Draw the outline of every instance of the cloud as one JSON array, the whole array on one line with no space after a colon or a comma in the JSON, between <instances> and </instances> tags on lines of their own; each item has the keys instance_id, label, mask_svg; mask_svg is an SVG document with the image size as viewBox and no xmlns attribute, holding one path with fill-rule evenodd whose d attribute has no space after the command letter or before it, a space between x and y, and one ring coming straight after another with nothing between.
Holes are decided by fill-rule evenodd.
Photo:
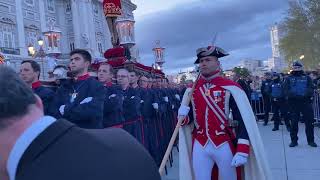
<instances>
[{"instance_id":1,"label":"cloud","mask_svg":"<svg viewBox=\"0 0 320 180\"><path fill-rule=\"evenodd\" d=\"M140 49L141 61L148 65L152 64L154 60L152 49L156 40L160 40L162 45L166 48L166 62L165 66L166 72L173 72L188 67L192 67L195 59L195 52L197 48L209 45L217 32L217 37L216 44L228 51L232 55L222 60L223 66L227 68L233 65L243 58L267 59L271 54L270 35L269 30L270 26L279 21L284 12L288 6L288 0L271 0L267 1L247 0L199 0L196 2L191 2L178 5L165 10L158 11L143 16L139 16L136 23L136 41ZM139 12L139 2L136 2L138 7Z\"/></svg>"}]
</instances>

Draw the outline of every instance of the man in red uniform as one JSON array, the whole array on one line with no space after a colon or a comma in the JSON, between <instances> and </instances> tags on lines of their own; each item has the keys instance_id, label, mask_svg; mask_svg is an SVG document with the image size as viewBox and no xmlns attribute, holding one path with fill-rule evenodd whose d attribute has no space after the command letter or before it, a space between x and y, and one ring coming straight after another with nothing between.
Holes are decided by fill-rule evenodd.
<instances>
[{"instance_id":1,"label":"man in red uniform","mask_svg":"<svg viewBox=\"0 0 320 180\"><path fill-rule=\"evenodd\" d=\"M248 132L247 121L251 118L246 118L247 114L251 115L252 111L250 105L244 92L238 84L230 80L220 76L221 72L219 58L229 55L218 47L211 46L204 48L197 49L197 59L195 64L199 64L200 76L195 85L191 100L193 108L193 121L195 127L192 134L194 140L192 154L192 164L195 180L211 180L212 174L222 180L236 180L240 178L240 167L247 163L250 152L250 144ZM189 106L181 105L179 112L179 116L187 116L190 110ZM239 97L244 98L246 105L243 110L243 105L239 105ZM256 124L253 129L257 130L254 133L258 135L258 139L260 138ZM188 124L190 118L186 118L182 125ZM217 172L211 170L219 168ZM253 126L250 123L249 127Z\"/></svg>"}]
</instances>

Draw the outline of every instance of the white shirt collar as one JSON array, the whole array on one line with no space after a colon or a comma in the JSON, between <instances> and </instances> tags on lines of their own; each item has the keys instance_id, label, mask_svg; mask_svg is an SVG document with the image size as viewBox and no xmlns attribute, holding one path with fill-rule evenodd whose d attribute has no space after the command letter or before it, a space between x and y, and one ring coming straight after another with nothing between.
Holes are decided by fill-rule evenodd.
<instances>
[{"instance_id":1,"label":"white shirt collar","mask_svg":"<svg viewBox=\"0 0 320 180\"><path fill-rule=\"evenodd\" d=\"M9 176L9 180L15 180L16 173L18 166L20 160L24 153L32 142L46 129L52 124L56 121L56 119L52 117L48 116L44 116L32 124L29 128L25 130L22 134L17 140L10 153L8 158L7 165L7 169Z\"/></svg>"}]
</instances>

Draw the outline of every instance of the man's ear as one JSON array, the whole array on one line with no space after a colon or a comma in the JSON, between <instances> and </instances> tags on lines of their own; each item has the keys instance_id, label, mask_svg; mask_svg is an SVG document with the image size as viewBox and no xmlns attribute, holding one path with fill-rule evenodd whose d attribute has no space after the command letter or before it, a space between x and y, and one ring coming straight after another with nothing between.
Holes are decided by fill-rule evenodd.
<instances>
[{"instance_id":1,"label":"man's ear","mask_svg":"<svg viewBox=\"0 0 320 180\"><path fill-rule=\"evenodd\" d=\"M36 94L34 94L36 98L36 105L35 103L36 107L37 107L43 111L44 109L42 101L40 97Z\"/></svg>"}]
</instances>

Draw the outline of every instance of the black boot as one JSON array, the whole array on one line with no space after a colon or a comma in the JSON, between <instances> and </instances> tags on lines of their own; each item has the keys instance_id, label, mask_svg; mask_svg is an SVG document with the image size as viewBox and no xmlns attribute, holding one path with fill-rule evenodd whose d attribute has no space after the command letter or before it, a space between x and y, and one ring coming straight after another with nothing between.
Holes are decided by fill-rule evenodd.
<instances>
[{"instance_id":1,"label":"black boot","mask_svg":"<svg viewBox=\"0 0 320 180\"><path fill-rule=\"evenodd\" d=\"M298 146L298 143L296 142L291 142L289 145L289 147L293 147Z\"/></svg>"},{"instance_id":2,"label":"black boot","mask_svg":"<svg viewBox=\"0 0 320 180\"><path fill-rule=\"evenodd\" d=\"M274 131L278 131L280 129L277 127L275 127L271 130Z\"/></svg>"},{"instance_id":3,"label":"black boot","mask_svg":"<svg viewBox=\"0 0 320 180\"><path fill-rule=\"evenodd\" d=\"M312 147L317 147L317 144L314 142L309 142L308 145Z\"/></svg>"}]
</instances>

